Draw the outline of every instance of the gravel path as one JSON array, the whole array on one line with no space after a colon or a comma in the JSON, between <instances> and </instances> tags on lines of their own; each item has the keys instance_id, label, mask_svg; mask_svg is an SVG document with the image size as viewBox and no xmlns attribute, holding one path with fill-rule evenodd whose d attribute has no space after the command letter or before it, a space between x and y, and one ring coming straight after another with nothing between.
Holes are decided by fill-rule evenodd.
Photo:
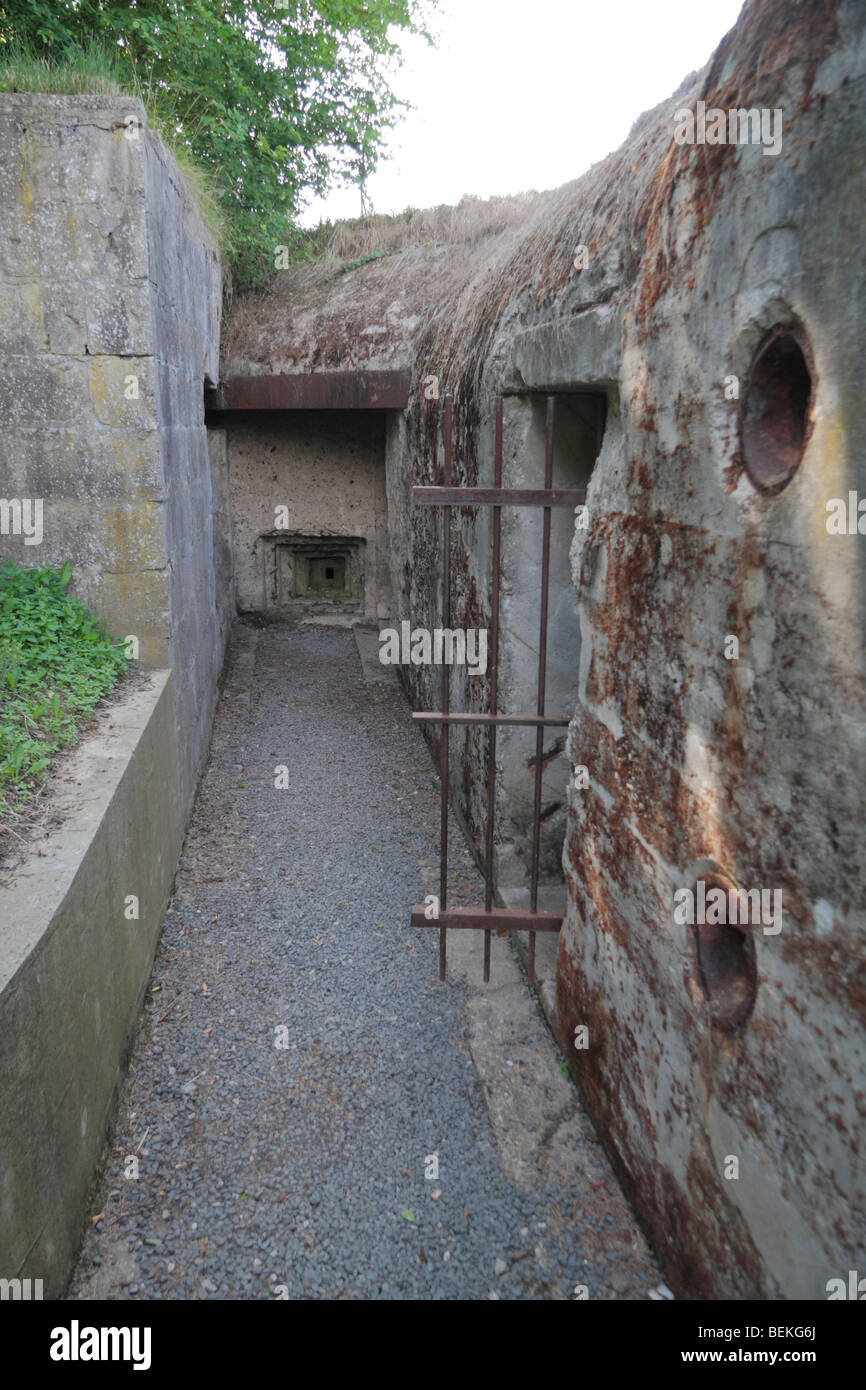
<instances>
[{"instance_id":1,"label":"gravel path","mask_svg":"<svg viewBox=\"0 0 866 1390\"><path fill-rule=\"evenodd\" d=\"M470 1005L481 1000L488 1027L504 1029L494 993L485 999L456 972L439 984L437 934L411 930L407 911L433 884L438 850L438 797L434 765L396 684L365 686L351 632L321 627L253 629L239 623L215 725L210 762L199 793L92 1220L71 1286L71 1298L571 1298L583 1283L590 1298L646 1297L662 1278L625 1204L526 986L505 1048L488 1046L492 1069L509 1066L508 1082L478 1075L470 1048ZM516 1180L497 1137L494 1101L529 1095L534 1061L558 1118L528 1179ZM482 885L459 838L454 836L454 902L481 900ZM288 766L288 787L275 788L276 766Z\"/></svg>"}]
</instances>

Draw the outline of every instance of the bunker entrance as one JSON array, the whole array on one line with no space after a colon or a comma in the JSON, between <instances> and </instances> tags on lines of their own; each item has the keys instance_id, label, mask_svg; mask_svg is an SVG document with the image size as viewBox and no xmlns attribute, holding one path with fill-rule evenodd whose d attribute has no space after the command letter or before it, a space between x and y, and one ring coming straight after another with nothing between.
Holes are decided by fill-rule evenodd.
<instances>
[{"instance_id":1,"label":"bunker entrance","mask_svg":"<svg viewBox=\"0 0 866 1390\"><path fill-rule=\"evenodd\" d=\"M545 729L541 749L529 731L509 726L499 734L499 801L495 864L496 891L509 907L522 907L530 900L536 804L536 761L539 757L540 821L537 874L539 904L555 909L565 901L562 855L567 819L567 791L572 769L566 748L567 728ZM593 391L517 396L505 400L505 478L515 486L538 486L549 447L553 489L586 490L601 447L608 412L605 394ZM503 514L500 691L512 709L534 709L539 653L540 560L545 522L541 507L506 508ZM545 707L571 714L578 703L581 641L580 609L571 567L583 537L589 536L589 515L586 504L552 508L549 517L549 552ZM549 411L552 415L551 438L548 446Z\"/></svg>"},{"instance_id":2,"label":"bunker entrance","mask_svg":"<svg viewBox=\"0 0 866 1390\"><path fill-rule=\"evenodd\" d=\"M589 530L585 488L600 448L606 413L606 398L595 393L574 403L549 394L541 400L543 425L542 450L537 450L538 402L531 397L512 406L507 422L502 397L496 409L493 487L454 486L452 471L452 397L445 400L443 486L413 487L413 503L442 507L443 626L451 625L451 507L489 508L492 563L489 594L491 655L487 712L450 712L450 681L443 670L440 710L416 712L414 719L439 724L441 792L440 891L432 911L415 907L412 912L413 926L440 926L440 978L445 978L446 930L460 927L485 931L484 980L489 979L491 933L529 932L529 981L534 980L536 931L553 941L561 925L565 894L561 864L569 767L564 758L565 734L578 694L569 671L579 666L579 629L569 555L576 529ZM447 837L451 726L487 726L485 842L485 898L484 907L448 909ZM541 902L552 842L555 852L555 901ZM518 884L502 883L503 846L510 842ZM562 782L560 800L547 804L554 770ZM522 737L533 732L534 752L527 757ZM531 777L531 794L525 790L527 769ZM553 712L553 698L566 707ZM496 896L506 907L493 907Z\"/></svg>"}]
</instances>

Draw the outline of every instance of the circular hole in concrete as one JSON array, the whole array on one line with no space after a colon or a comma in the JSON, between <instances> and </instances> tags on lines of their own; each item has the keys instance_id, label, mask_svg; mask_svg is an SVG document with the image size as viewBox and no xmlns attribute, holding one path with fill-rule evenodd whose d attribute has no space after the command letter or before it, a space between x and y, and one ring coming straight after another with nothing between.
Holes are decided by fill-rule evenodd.
<instances>
[{"instance_id":1,"label":"circular hole in concrete","mask_svg":"<svg viewBox=\"0 0 866 1390\"><path fill-rule=\"evenodd\" d=\"M736 890L736 885L723 875L707 873L697 881L704 883L708 900L706 915L724 915L724 920L717 923L696 923L694 927L699 981L708 1002L712 1024L723 1031L732 1032L745 1024L753 1009L757 992L757 968L753 937L749 925L729 924L727 909L722 914L710 913L710 904L721 902L718 898L710 898L711 889L721 889L727 903L729 890ZM699 901L696 884L695 898Z\"/></svg>"},{"instance_id":2,"label":"circular hole in concrete","mask_svg":"<svg viewBox=\"0 0 866 1390\"><path fill-rule=\"evenodd\" d=\"M744 467L754 486L763 493L776 494L787 485L800 463L811 431L811 409L814 387L814 374L811 350L805 334L796 326L776 326L765 337L758 349L748 372L739 410L740 444Z\"/></svg>"}]
</instances>

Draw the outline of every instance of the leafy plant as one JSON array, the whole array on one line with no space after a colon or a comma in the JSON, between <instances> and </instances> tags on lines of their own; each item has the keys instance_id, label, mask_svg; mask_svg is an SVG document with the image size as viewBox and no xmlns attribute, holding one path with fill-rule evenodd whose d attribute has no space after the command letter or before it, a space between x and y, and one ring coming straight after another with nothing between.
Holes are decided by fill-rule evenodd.
<instances>
[{"instance_id":1,"label":"leafy plant","mask_svg":"<svg viewBox=\"0 0 866 1390\"><path fill-rule=\"evenodd\" d=\"M380 158L386 135L403 107L391 88L400 57L398 31L427 35L426 20L437 0L220 0L137 0L134 6L123 0L1 0L0 43L15 44L33 59L63 65L96 43L110 55L107 78L139 96L173 148L218 176L238 280L244 284L264 283L273 272L276 245L290 245L296 216L311 194L322 194L338 180L364 184Z\"/></svg>"},{"instance_id":2,"label":"leafy plant","mask_svg":"<svg viewBox=\"0 0 866 1390\"><path fill-rule=\"evenodd\" d=\"M72 574L68 562L60 570L50 567L26 568L9 561L0 566L0 815L8 811L12 796L25 800L58 753L78 741L78 723L116 683L128 667L122 640L106 635L84 605L66 591Z\"/></svg>"}]
</instances>

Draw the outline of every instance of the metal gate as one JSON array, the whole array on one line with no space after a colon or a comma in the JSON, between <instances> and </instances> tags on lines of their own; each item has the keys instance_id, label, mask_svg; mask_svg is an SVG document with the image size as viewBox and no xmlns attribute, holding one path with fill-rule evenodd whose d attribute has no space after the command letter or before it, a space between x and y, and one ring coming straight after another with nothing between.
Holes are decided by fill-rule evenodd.
<instances>
[{"instance_id":1,"label":"metal gate","mask_svg":"<svg viewBox=\"0 0 866 1390\"><path fill-rule=\"evenodd\" d=\"M484 931L484 982L489 981L491 932L501 935L529 930L529 980L534 983L536 931L559 931L562 915L537 909L544 728L569 726L570 715L545 715L551 507L573 507L585 504L586 490L553 490L554 396L547 396L544 488L518 489L502 487L503 397L497 399L495 426L494 483L492 489L452 486L453 396L447 395L444 402L444 454L443 487L413 486L412 504L443 507L443 629L451 628L451 507L493 505L493 551L492 562L489 703L488 713L450 713L450 666L443 661L441 711L414 712L414 720L441 724L440 753L440 888L437 915L430 917L425 906L412 907L411 922L414 927L438 927L440 935L440 981L445 979L447 929L479 929ZM541 566L541 595L536 714L498 712L498 675L501 506L540 506L544 508ZM536 743L530 898L529 911L493 908L493 858L497 728L503 725L536 726ZM451 725L488 725L486 842L485 847L485 904L481 907L447 908L449 777L449 733Z\"/></svg>"}]
</instances>

